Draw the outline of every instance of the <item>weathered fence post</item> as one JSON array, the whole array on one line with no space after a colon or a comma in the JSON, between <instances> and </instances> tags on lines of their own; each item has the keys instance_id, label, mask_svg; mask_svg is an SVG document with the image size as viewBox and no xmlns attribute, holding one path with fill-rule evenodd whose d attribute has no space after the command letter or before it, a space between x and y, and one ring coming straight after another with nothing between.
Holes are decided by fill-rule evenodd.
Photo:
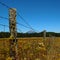
<instances>
[{"instance_id":1,"label":"weathered fence post","mask_svg":"<svg viewBox=\"0 0 60 60\"><path fill-rule=\"evenodd\" d=\"M16 26L16 9L14 8L10 8L9 11L9 27L11 36L10 37L10 57L14 60L18 60L17 55L18 55L17 48L17 41L16 36L17 38Z\"/></svg>"},{"instance_id":2,"label":"weathered fence post","mask_svg":"<svg viewBox=\"0 0 60 60\"><path fill-rule=\"evenodd\" d=\"M44 30L43 33L43 42L46 48L46 30Z\"/></svg>"}]
</instances>

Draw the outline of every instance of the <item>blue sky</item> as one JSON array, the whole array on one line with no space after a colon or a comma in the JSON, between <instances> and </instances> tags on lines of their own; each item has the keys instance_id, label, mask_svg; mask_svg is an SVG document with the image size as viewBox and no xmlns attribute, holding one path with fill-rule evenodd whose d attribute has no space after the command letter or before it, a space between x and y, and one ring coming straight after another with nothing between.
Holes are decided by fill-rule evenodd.
<instances>
[{"instance_id":1,"label":"blue sky","mask_svg":"<svg viewBox=\"0 0 60 60\"><path fill-rule=\"evenodd\" d=\"M19 15L23 16L24 19L36 30L40 32L44 30L45 30L53 32L60 32L60 0L0 0L2 2L3 2L9 6L13 8L17 8L15 9L21 14ZM8 11L9 13L8 9L0 4L0 16L8 17ZM30 29L24 27L19 25L17 25L17 28L21 29L23 32L29 31ZM3 24L8 25L9 22L7 21L8 20L0 19L0 23ZM18 22L19 22L27 26L22 20L21 18L17 16L17 18L16 18ZM0 26L0 31L4 31L2 26ZM7 31L9 31L7 27L6 30Z\"/></svg>"}]
</instances>

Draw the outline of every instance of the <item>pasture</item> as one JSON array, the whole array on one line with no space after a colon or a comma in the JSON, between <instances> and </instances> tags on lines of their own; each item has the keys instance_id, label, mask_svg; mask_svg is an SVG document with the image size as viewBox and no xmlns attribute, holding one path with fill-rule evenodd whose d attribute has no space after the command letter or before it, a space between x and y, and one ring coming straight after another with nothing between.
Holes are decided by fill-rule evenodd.
<instances>
[{"instance_id":1,"label":"pasture","mask_svg":"<svg viewBox=\"0 0 60 60\"><path fill-rule=\"evenodd\" d=\"M60 60L60 37L46 37L45 39L42 37L30 37L32 38L28 37L30 38L17 38L18 42L16 43L18 43L17 48L18 46L18 54L19 60ZM9 57L10 49L10 45L9 38L0 38L0 60L6 60L7 57ZM45 41L44 42L44 40L45 40Z\"/></svg>"}]
</instances>

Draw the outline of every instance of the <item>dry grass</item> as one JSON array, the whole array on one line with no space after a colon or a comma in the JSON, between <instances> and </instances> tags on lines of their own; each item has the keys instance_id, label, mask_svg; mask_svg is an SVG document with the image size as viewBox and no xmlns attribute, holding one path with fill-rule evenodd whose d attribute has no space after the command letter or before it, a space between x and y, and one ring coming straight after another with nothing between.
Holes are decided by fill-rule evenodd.
<instances>
[{"instance_id":1,"label":"dry grass","mask_svg":"<svg viewBox=\"0 0 60 60\"><path fill-rule=\"evenodd\" d=\"M60 58L60 37L51 38L47 37L46 40L47 41L44 41L45 42L45 46L39 46L39 43L43 43L43 41L44 39L41 37L34 37L30 38L20 38L16 39L18 40L18 48L19 56L19 60L23 60L27 58L29 60L29 59L34 60L38 59L43 60L59 60ZM9 38L0 38L0 59L1 60L1 59L4 60L4 58L6 58L9 54L9 48L10 46L9 42ZM6 53L5 54L5 52L6 52ZM46 52L47 52L47 53L46 54Z\"/></svg>"}]
</instances>

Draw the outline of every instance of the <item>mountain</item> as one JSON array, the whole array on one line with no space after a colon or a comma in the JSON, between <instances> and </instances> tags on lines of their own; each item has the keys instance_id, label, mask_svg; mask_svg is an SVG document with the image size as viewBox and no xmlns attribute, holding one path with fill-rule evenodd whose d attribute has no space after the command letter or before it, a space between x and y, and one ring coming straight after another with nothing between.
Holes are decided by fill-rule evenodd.
<instances>
[{"instance_id":1,"label":"mountain","mask_svg":"<svg viewBox=\"0 0 60 60\"><path fill-rule=\"evenodd\" d=\"M37 33L35 31L31 30L25 33L30 33L28 34L33 33Z\"/></svg>"}]
</instances>

